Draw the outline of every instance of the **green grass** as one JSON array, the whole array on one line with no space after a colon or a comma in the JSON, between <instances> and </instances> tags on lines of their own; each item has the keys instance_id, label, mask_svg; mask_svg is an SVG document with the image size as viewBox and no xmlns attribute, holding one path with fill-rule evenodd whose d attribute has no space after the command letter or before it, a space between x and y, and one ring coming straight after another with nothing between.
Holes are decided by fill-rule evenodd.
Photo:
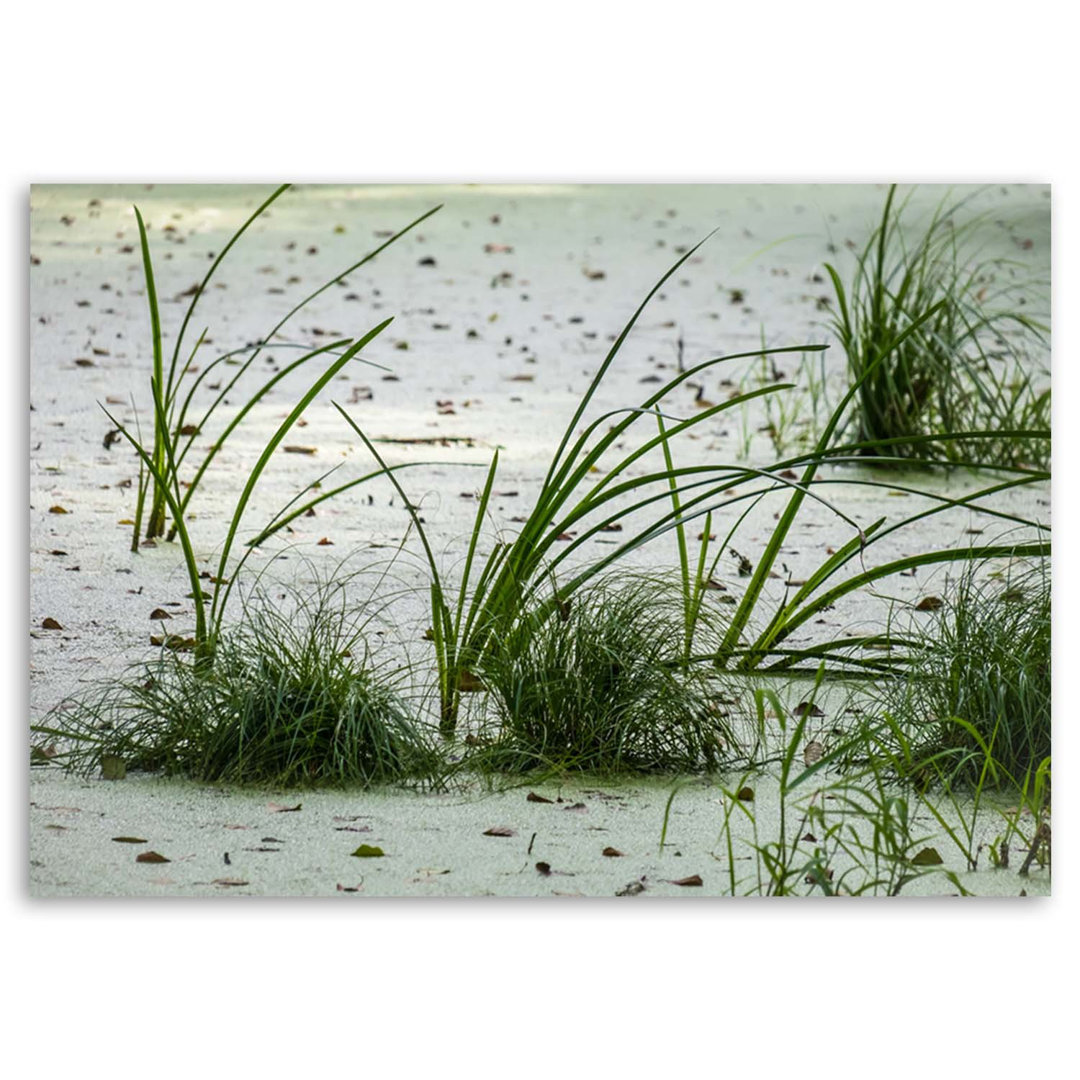
<instances>
[{"instance_id":1,"label":"green grass","mask_svg":"<svg viewBox=\"0 0 1080 1080\"><path fill-rule=\"evenodd\" d=\"M947 781L960 786L1011 786L1037 768L1051 754L1051 596L1048 565L1039 565L1001 580L977 578L974 566L967 568L945 598L944 608L919 616L924 625L914 633L913 663L904 675L880 682L877 708L894 723L900 767L906 775L923 782Z\"/></svg>"},{"instance_id":2,"label":"green grass","mask_svg":"<svg viewBox=\"0 0 1080 1080\"><path fill-rule=\"evenodd\" d=\"M578 589L635 550L711 509L702 505L736 483L761 476L760 470L720 464L673 469L662 460L649 470L650 456L681 434L752 398L785 390L789 383L761 388L700 411L688 419L669 417L667 426L661 421L658 433L631 446L634 425L643 418L656 420L662 401L680 385L723 362L763 355L762 350L709 358L685 369L635 406L611 410L585 424L588 407L645 307L676 270L698 250L700 242L671 266L649 292L618 335L568 422L534 505L514 539L500 540L485 554L482 550L486 516L499 464L496 452L480 497L460 581L455 590L443 575L416 505L370 439L341 407L337 406L403 500L422 545L429 570L432 632L438 670L441 728L447 735L455 731L463 686L483 674L498 652L497 644L525 612L548 613L571 600ZM580 564L581 548L606 530L622 529L621 520L641 511L653 513L647 525L635 524L605 556ZM694 491L692 512L670 500L686 490ZM819 345L765 350L765 355L821 350ZM555 573L560 575L558 591L542 599L540 594ZM572 571L561 572L578 560Z\"/></svg>"},{"instance_id":3,"label":"green grass","mask_svg":"<svg viewBox=\"0 0 1080 1080\"><path fill-rule=\"evenodd\" d=\"M219 639L214 668L202 671L189 657L166 650L121 682L107 685L97 694L64 703L35 731L66 746L56 761L76 771L91 775L107 757L122 761L127 770L146 770L201 781L270 786L372 785L407 780L434 784L441 772L441 759L393 677L372 663L365 641L365 630L346 595L346 580L336 579L315 589L246 596L242 620Z\"/></svg>"},{"instance_id":4,"label":"green grass","mask_svg":"<svg viewBox=\"0 0 1080 1080\"><path fill-rule=\"evenodd\" d=\"M247 230L291 185L283 184L268 196L225 244L194 291L176 335L174 347L166 365L161 317L147 227L137 206L135 212L138 227L151 329L153 438L143 446L141 433L137 437L141 464L131 549L137 551L144 523L144 541L165 536L168 516L172 517L169 540L176 537L205 473L222 447L259 402L287 376L318 356L339 356L355 344L349 338L310 348L276 340L288 322L322 293L370 261L441 207L432 208L294 305L255 345L225 353L209 361L195 362L208 337L209 327L204 329L188 354L183 351L186 334L199 302L224 259ZM252 388L238 386L263 350L271 345L276 349L297 349L304 354ZM209 438L210 421L224 400L241 404L232 420L213 437L199 464L182 473L198 437ZM210 403L196 407L196 400L202 390L212 390ZM227 379L220 376L229 366L237 368ZM178 488L175 499L169 498L169 487ZM217 376L218 384L207 382L211 375Z\"/></svg>"},{"instance_id":5,"label":"green grass","mask_svg":"<svg viewBox=\"0 0 1080 1080\"><path fill-rule=\"evenodd\" d=\"M498 725L493 744L472 759L475 766L516 772L535 769L607 772L695 771L715 769L735 742L717 706L719 687L702 666L685 667L681 661L682 600L671 580L621 574L590 583L554 613L545 608L521 613L485 667L484 680Z\"/></svg>"},{"instance_id":6,"label":"green grass","mask_svg":"<svg viewBox=\"0 0 1080 1080\"><path fill-rule=\"evenodd\" d=\"M857 257L855 271L846 284L835 267L827 265L838 307L832 327L845 352L852 380L861 383L852 422L865 455L876 455L875 445L889 440L888 455L910 458L932 457L960 464L975 456L979 462L1046 468L1049 461L1050 398L1048 371L1032 374L1033 356L1047 352L1046 328L1033 311L1034 285L1013 262L981 255L992 220L988 214L966 216L966 200L938 206L927 224L913 239L902 217L908 200L896 203L896 185L891 186L879 225ZM927 444L921 436L995 430L998 434L969 444L961 437Z\"/></svg>"}]
</instances>

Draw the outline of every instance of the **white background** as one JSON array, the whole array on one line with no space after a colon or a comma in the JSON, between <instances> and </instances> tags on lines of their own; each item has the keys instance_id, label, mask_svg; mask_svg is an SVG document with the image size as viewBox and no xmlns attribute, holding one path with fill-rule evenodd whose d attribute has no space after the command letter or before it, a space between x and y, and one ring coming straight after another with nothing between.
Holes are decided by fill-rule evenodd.
<instances>
[{"instance_id":1,"label":"white background","mask_svg":"<svg viewBox=\"0 0 1080 1080\"><path fill-rule=\"evenodd\" d=\"M1068 1052L1075 987L1071 686L1060 677L1073 648L1066 605L1076 594L1068 550L1076 532L1071 479L1075 354L1075 35L1051 3L744 3L445 3L151 4L43 4L6 16L0 85L3 95L5 421L3 431L8 615L2 647L7 687L4 953L11 1049L26 1076L356 1075L591 1076L649 1075L944 1076L975 1070L996 1078ZM1053 900L1036 902L484 902L32 902L27 898L26 765L27 186L41 181L284 181L813 181L1028 181L1053 183L1057 558L1054 562L1058 861Z\"/></svg>"}]
</instances>

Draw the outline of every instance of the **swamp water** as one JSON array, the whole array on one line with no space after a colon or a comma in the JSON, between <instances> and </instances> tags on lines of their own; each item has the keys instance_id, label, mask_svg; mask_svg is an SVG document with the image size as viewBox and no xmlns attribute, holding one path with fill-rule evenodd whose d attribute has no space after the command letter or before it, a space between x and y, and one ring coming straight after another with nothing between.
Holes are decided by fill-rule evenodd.
<instances>
[{"instance_id":1,"label":"swamp water","mask_svg":"<svg viewBox=\"0 0 1080 1080\"><path fill-rule=\"evenodd\" d=\"M678 254L716 230L647 307L589 408L589 418L639 401L653 382L711 356L830 341L826 261L840 264L877 224L886 189L870 185L300 187L279 200L230 253L200 305L192 338L207 325L214 355L258 339L294 303L428 208L444 203L438 214L301 312L286 335L293 344L358 335L391 314L396 321L363 355L382 367L355 365L325 390L287 439L305 452L276 454L244 519L252 531L333 464L353 476L373 466L330 402L339 401L391 462L430 462L400 474L450 572L463 561L484 467L500 447L500 469L490 510L491 537L529 510L566 423L621 326ZM759 863L746 844L775 842L780 825L775 775L621 781L576 778L495 792L249 792L132 775L115 783L33 768L30 779L31 891L36 895L198 895L212 893L395 895L615 895L712 895L757 891ZM34 723L67 697L148 654L152 611L166 607L178 632L191 632L189 587L175 544L128 551L138 462L125 445L108 445L103 403L123 422L148 421L148 324L133 202L149 224L168 350L186 306L185 294L268 190L234 186L64 186L34 187L31 212L30 705ZM388 484L369 484L324 505L250 559L249 574L299 585L342 564L356 571L359 603L386 569L381 630L388 663L427 664L425 568L399 549L410 520ZM716 417L673 445L676 463L767 463L799 452L845 386L845 358L834 342L826 353L746 359L714 368L669 405L678 415L781 376L798 386ZM288 377L260 404L218 457L192 511L192 535L209 568L240 485L269 435L306 387L305 377ZM851 594L802 632L799 645L878 630L910 618L918 600L944 592L949 571L930 567ZM1032 275L1049 278L1049 206L1046 188L1008 187L973 196L974 209L1004 208L988 253L1021 260ZM930 494L892 495L860 484L873 470L854 466L831 470L828 498L861 527L986 485L969 473L912 476L910 486ZM1036 862L1027 878L1016 876L1023 854L1013 847L1011 869L993 870L985 847L974 875L948 833L912 799L912 833L975 895L1046 894L1050 873ZM767 584L767 612L853 533L828 505L806 502L781 554L784 576ZM966 506L889 537L873 554L882 561L999 537L1007 528ZM756 560L784 503L761 501L730 543L737 555ZM1049 523L1049 490L1029 486L1001 493L994 509ZM630 555L620 566L652 569L678 565L670 535ZM971 850L1003 834L1002 809L986 802L972 833ZM956 893L956 883L936 872L903 884L901 895ZM859 886L866 876L835 849L828 862L835 879ZM742 586L737 556L724 555L715 578L735 595ZM915 191L912 213L933 209L944 192L929 186ZM814 828L788 806L788 844ZM613 541L598 536L575 557L586 562ZM259 362L269 371L290 357L271 348ZM382 858L353 857L361 842L384 848ZM736 809L722 787L755 792ZM167 865L135 862L147 849L169 858ZM938 806L951 825L972 808ZM728 852L723 824L727 812L738 851ZM806 687L792 687L784 704L793 709ZM528 802L530 789L554 802Z\"/></svg>"}]
</instances>

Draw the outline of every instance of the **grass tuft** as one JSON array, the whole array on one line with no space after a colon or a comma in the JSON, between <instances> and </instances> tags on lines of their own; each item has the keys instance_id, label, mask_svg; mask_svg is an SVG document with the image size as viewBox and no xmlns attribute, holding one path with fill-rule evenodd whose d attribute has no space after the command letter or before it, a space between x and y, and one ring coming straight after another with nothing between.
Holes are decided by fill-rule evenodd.
<instances>
[{"instance_id":1,"label":"grass tuft","mask_svg":"<svg viewBox=\"0 0 1080 1080\"><path fill-rule=\"evenodd\" d=\"M362 624L350 613L341 579L307 593L294 590L284 605L258 593L246 598L242 622L221 636L213 669L207 670L182 655L165 651L126 680L107 686L95 697L64 703L38 732L73 743L57 760L78 772L92 774L106 756L122 760L128 770L161 772L200 781L283 786L367 786L411 779L433 782L439 773L439 755L391 680L370 662Z\"/></svg>"},{"instance_id":2,"label":"grass tuft","mask_svg":"<svg viewBox=\"0 0 1080 1080\"><path fill-rule=\"evenodd\" d=\"M1043 563L1003 582L976 578L973 566L964 572L943 607L915 637L912 668L906 675L881 683L880 709L890 717L902 752L898 759L913 778L995 786L1016 782L1037 768L1051 753L1051 593L1048 567Z\"/></svg>"},{"instance_id":3,"label":"grass tuft","mask_svg":"<svg viewBox=\"0 0 1080 1080\"><path fill-rule=\"evenodd\" d=\"M861 444L891 441L885 455L961 462L976 454L980 462L1045 468L1049 461L1050 396L1048 372L1041 378L1031 356L1046 351L1045 326L1030 314L1032 285L1010 260L982 256L991 220L984 214L961 219L966 200L939 206L921 233L911 235L902 219L907 200L895 202L896 186L890 187L880 223L857 258L856 270L846 286L835 268L827 265L838 305L832 326L847 356L852 382L861 382L853 418ZM924 442L922 436L1000 430L1001 437ZM865 445L863 454L882 453L872 445Z\"/></svg>"},{"instance_id":4,"label":"grass tuft","mask_svg":"<svg viewBox=\"0 0 1080 1080\"><path fill-rule=\"evenodd\" d=\"M473 760L476 765L508 771L524 771L536 768L606 772L695 771L717 767L735 740L716 708L717 684L702 665L683 665L680 653L683 615L680 596L670 583L653 578L604 578L582 590L556 614L523 613L485 665L482 679L491 693L500 727L496 741Z\"/></svg>"}]
</instances>

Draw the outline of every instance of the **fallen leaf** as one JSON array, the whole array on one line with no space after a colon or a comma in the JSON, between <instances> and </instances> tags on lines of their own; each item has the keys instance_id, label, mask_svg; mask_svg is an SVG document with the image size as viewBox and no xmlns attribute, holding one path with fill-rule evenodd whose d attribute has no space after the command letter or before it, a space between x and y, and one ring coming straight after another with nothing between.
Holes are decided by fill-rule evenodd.
<instances>
[{"instance_id":1,"label":"fallen leaf","mask_svg":"<svg viewBox=\"0 0 1080 1080\"><path fill-rule=\"evenodd\" d=\"M931 847L927 847L919 851L910 861L912 865L919 866L928 866L941 865L944 861L935 848Z\"/></svg>"},{"instance_id":2,"label":"fallen leaf","mask_svg":"<svg viewBox=\"0 0 1080 1080\"><path fill-rule=\"evenodd\" d=\"M741 801L754 801L754 790L748 786L743 786L737 793L737 798Z\"/></svg>"},{"instance_id":3,"label":"fallen leaf","mask_svg":"<svg viewBox=\"0 0 1080 1080\"><path fill-rule=\"evenodd\" d=\"M229 887L235 887L246 886L250 883L246 880L235 878L220 878L212 880L211 884Z\"/></svg>"},{"instance_id":4,"label":"fallen leaf","mask_svg":"<svg viewBox=\"0 0 1080 1080\"><path fill-rule=\"evenodd\" d=\"M800 717L807 715L814 717L821 717L826 714L812 702L801 702L792 710L795 716Z\"/></svg>"},{"instance_id":5,"label":"fallen leaf","mask_svg":"<svg viewBox=\"0 0 1080 1080\"><path fill-rule=\"evenodd\" d=\"M494 827L484 831L483 835L495 837L513 837L517 835L514 829L507 827L500 826Z\"/></svg>"},{"instance_id":6,"label":"fallen leaf","mask_svg":"<svg viewBox=\"0 0 1080 1080\"><path fill-rule=\"evenodd\" d=\"M670 880L669 883L674 885L686 887L695 887L703 885L703 879L698 875L693 875L685 878L674 880Z\"/></svg>"},{"instance_id":7,"label":"fallen leaf","mask_svg":"<svg viewBox=\"0 0 1080 1080\"><path fill-rule=\"evenodd\" d=\"M49 508L49 513L59 515L63 514L67 514L70 512L63 507L59 505L54 505Z\"/></svg>"},{"instance_id":8,"label":"fallen leaf","mask_svg":"<svg viewBox=\"0 0 1080 1080\"><path fill-rule=\"evenodd\" d=\"M808 832L801 837L801 841L812 843L817 843L817 839L812 833Z\"/></svg>"},{"instance_id":9,"label":"fallen leaf","mask_svg":"<svg viewBox=\"0 0 1080 1080\"><path fill-rule=\"evenodd\" d=\"M112 781L125 779L126 775L126 765L124 761L121 757L115 755L103 754L100 760L101 770L101 774L104 779Z\"/></svg>"},{"instance_id":10,"label":"fallen leaf","mask_svg":"<svg viewBox=\"0 0 1080 1080\"><path fill-rule=\"evenodd\" d=\"M292 806L288 806L274 802L267 803L265 807L273 812L295 812L300 811L302 807L302 803Z\"/></svg>"},{"instance_id":11,"label":"fallen leaf","mask_svg":"<svg viewBox=\"0 0 1080 1080\"><path fill-rule=\"evenodd\" d=\"M333 546L334 542L327 537L323 537L317 542L317 546Z\"/></svg>"},{"instance_id":12,"label":"fallen leaf","mask_svg":"<svg viewBox=\"0 0 1080 1080\"><path fill-rule=\"evenodd\" d=\"M823 745L819 742L815 740L806 744L803 753L804 764L809 766L820 760L823 755Z\"/></svg>"},{"instance_id":13,"label":"fallen leaf","mask_svg":"<svg viewBox=\"0 0 1080 1080\"><path fill-rule=\"evenodd\" d=\"M551 872L551 866L546 862L540 861L535 864L535 868L542 876L550 876Z\"/></svg>"},{"instance_id":14,"label":"fallen leaf","mask_svg":"<svg viewBox=\"0 0 1080 1080\"><path fill-rule=\"evenodd\" d=\"M173 617L170 613L159 607L154 609L148 617L152 620L159 620L170 619Z\"/></svg>"},{"instance_id":15,"label":"fallen leaf","mask_svg":"<svg viewBox=\"0 0 1080 1080\"><path fill-rule=\"evenodd\" d=\"M458 688L460 692L478 692L486 690L485 684L470 671L466 669L462 669L459 673L458 682Z\"/></svg>"},{"instance_id":16,"label":"fallen leaf","mask_svg":"<svg viewBox=\"0 0 1080 1080\"><path fill-rule=\"evenodd\" d=\"M287 453L310 455L317 453L317 448L313 447L297 445L286 445L283 450Z\"/></svg>"},{"instance_id":17,"label":"fallen leaf","mask_svg":"<svg viewBox=\"0 0 1080 1080\"><path fill-rule=\"evenodd\" d=\"M126 836L112 837L112 842L136 844L143 844L149 842L142 838Z\"/></svg>"},{"instance_id":18,"label":"fallen leaf","mask_svg":"<svg viewBox=\"0 0 1080 1080\"><path fill-rule=\"evenodd\" d=\"M938 610L943 607L943 600L935 596L927 596L917 604L915 610L922 612L929 612Z\"/></svg>"},{"instance_id":19,"label":"fallen leaf","mask_svg":"<svg viewBox=\"0 0 1080 1080\"><path fill-rule=\"evenodd\" d=\"M386 854L381 847L373 845L361 844L351 855L355 857L369 858L370 857L382 857Z\"/></svg>"},{"instance_id":20,"label":"fallen leaf","mask_svg":"<svg viewBox=\"0 0 1080 1080\"><path fill-rule=\"evenodd\" d=\"M604 848L601 855L608 857L620 857L624 856L624 853L617 849L609 846Z\"/></svg>"},{"instance_id":21,"label":"fallen leaf","mask_svg":"<svg viewBox=\"0 0 1080 1080\"><path fill-rule=\"evenodd\" d=\"M527 795L526 799L530 802L552 804L553 800L544 797L534 792L530 791Z\"/></svg>"},{"instance_id":22,"label":"fallen leaf","mask_svg":"<svg viewBox=\"0 0 1080 1080\"><path fill-rule=\"evenodd\" d=\"M46 617L42 623L42 628L48 630L62 630L63 628L61 624L56 620L50 617Z\"/></svg>"},{"instance_id":23,"label":"fallen leaf","mask_svg":"<svg viewBox=\"0 0 1080 1080\"><path fill-rule=\"evenodd\" d=\"M154 851L149 851L136 855L136 863L167 863L171 861L167 858Z\"/></svg>"}]
</instances>

